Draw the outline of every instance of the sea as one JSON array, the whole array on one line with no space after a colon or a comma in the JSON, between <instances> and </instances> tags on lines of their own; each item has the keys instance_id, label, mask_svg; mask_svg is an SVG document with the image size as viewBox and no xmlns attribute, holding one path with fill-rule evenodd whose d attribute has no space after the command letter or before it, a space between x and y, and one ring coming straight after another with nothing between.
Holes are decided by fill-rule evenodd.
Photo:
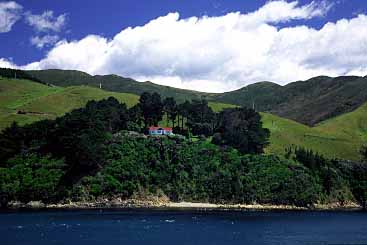
<instances>
[{"instance_id":1,"label":"sea","mask_svg":"<svg viewBox=\"0 0 367 245\"><path fill-rule=\"evenodd\" d=\"M367 213L350 211L230 211L190 210L117 210L111 210L96 209L92 210L43 210L34 211L24 210L0 212L0 245L36 244L35 245L65 244L69 245L120 244L128 245L153 244L185 245L194 244L239 244L243 245L260 244L287 244L291 245L302 244L358 245L367 244Z\"/></svg>"}]
</instances>

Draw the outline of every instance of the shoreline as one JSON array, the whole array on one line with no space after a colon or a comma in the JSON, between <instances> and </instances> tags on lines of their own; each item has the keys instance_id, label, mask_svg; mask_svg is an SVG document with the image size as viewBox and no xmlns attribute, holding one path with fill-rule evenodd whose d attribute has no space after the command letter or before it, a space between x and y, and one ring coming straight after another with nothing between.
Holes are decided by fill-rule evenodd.
<instances>
[{"instance_id":1,"label":"shoreline","mask_svg":"<svg viewBox=\"0 0 367 245\"><path fill-rule=\"evenodd\" d=\"M52 204L44 204L39 201L32 201L28 203L13 202L6 208L1 210L6 210L10 211L15 210L83 210L106 209L115 210L120 209L153 210L202 211L361 211L362 207L354 203L349 203L345 205L333 204L319 204L309 207L301 207L289 205L258 204L221 204L192 202L158 202L131 200L126 200L122 201L75 202Z\"/></svg>"}]
</instances>

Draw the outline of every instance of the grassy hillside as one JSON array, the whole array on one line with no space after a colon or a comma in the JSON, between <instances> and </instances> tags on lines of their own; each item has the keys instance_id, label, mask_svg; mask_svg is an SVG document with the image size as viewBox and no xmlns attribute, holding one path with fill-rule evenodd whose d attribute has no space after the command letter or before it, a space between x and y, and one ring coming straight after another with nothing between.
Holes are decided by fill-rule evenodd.
<instances>
[{"instance_id":1,"label":"grassy hillside","mask_svg":"<svg viewBox=\"0 0 367 245\"><path fill-rule=\"evenodd\" d=\"M111 92L85 86L77 86L65 88L57 87L51 87L27 80L1 79L0 82L0 128L3 128L11 124L11 122L16 121L21 125L44 119L54 118L72 110L73 109L82 107L90 100L98 100L112 96L117 98L120 101L130 106L134 105L138 100L138 96L130 94Z\"/></svg>"},{"instance_id":2,"label":"grassy hillside","mask_svg":"<svg viewBox=\"0 0 367 245\"><path fill-rule=\"evenodd\" d=\"M324 76L320 76L304 81L295 82L282 86L268 82L264 82L253 84L239 90L216 95L214 99L221 102L243 105L252 107L253 103L258 111L268 112L309 125L315 125L320 122L351 111L356 109L367 101L367 77L345 76L333 78Z\"/></svg>"},{"instance_id":3,"label":"grassy hillside","mask_svg":"<svg viewBox=\"0 0 367 245\"><path fill-rule=\"evenodd\" d=\"M310 127L291 120L282 118L268 113L262 113L263 122L265 127L271 130L270 146L265 150L269 153L284 154L285 147L292 146L302 146L308 149L311 149L332 158L338 158L354 160L359 160L360 158L359 151L361 146L367 142L367 103L354 111L324 122L314 127Z\"/></svg>"},{"instance_id":4,"label":"grassy hillside","mask_svg":"<svg viewBox=\"0 0 367 245\"><path fill-rule=\"evenodd\" d=\"M129 108L138 102L139 96L132 94L105 91L98 88L87 86L55 87L51 87L27 80L3 79L0 82L0 111L3 112L0 118L0 128L3 128L11 124L12 121L16 121L21 125L38 120L49 118L54 118L72 110L84 106L90 100L100 100L112 96L116 98L121 102L126 103ZM216 113L224 108L236 107L233 105L222 103L210 102L208 103ZM19 111L26 114L18 114Z\"/></svg>"},{"instance_id":5,"label":"grassy hillside","mask_svg":"<svg viewBox=\"0 0 367 245\"><path fill-rule=\"evenodd\" d=\"M366 103L360 107L356 110L352 112L344 114L340 116L330 119L319 124L317 126L318 129L329 134L336 135L341 138L347 138L352 139L356 141L362 141L367 143L367 103Z\"/></svg>"},{"instance_id":6,"label":"grassy hillside","mask_svg":"<svg viewBox=\"0 0 367 245\"><path fill-rule=\"evenodd\" d=\"M41 115L25 115L17 114L18 109L26 105L39 98L49 95L55 94L63 90L62 88L54 87L49 87L39 83L33 82L26 80L22 80L8 79L0 78L0 128L3 128L9 125L12 121L16 121L22 124L30 123L36 120L41 120L47 116Z\"/></svg>"},{"instance_id":7,"label":"grassy hillside","mask_svg":"<svg viewBox=\"0 0 367 245\"><path fill-rule=\"evenodd\" d=\"M98 100L112 96L116 97L118 100L131 106L138 102L138 96L133 94L110 92L88 86L56 87L51 87L26 80L0 79L0 129L10 125L11 121L16 121L22 125L35 121L48 118L54 118L76 108L82 107L90 100ZM285 147L292 146L302 146L321 153L329 157L335 157L355 160L359 159L359 150L363 142L367 142L367 104L365 104L354 111L326 121L314 127L307 126L288 119L283 118L267 113L262 113L263 122L265 127L269 128L271 132L270 145L266 150L267 153L284 154ZM235 107L235 105L210 101L209 104L213 110L218 112L224 108ZM24 112L26 114L17 114L18 111Z\"/></svg>"},{"instance_id":8,"label":"grassy hillside","mask_svg":"<svg viewBox=\"0 0 367 245\"><path fill-rule=\"evenodd\" d=\"M146 91L159 93L164 97L172 96L181 102L187 99L192 99L205 98L211 101L250 107L255 104L257 111L268 112L309 125L315 125L320 122L354 110L367 101L367 77L348 76L344 76L333 78L325 76L315 77L306 81L299 81L288 84L284 86L269 82L261 82L253 84L235 91L217 94L212 94L180 89L159 85L148 82L138 82L132 79L122 77L114 75L98 76L92 76L83 72L78 71L56 70L45 70L41 71L27 71L31 77L47 83L51 83L59 86L86 85L94 87L98 87L101 82L104 89L109 91L131 93L139 95Z\"/></svg>"},{"instance_id":9,"label":"grassy hillside","mask_svg":"<svg viewBox=\"0 0 367 245\"><path fill-rule=\"evenodd\" d=\"M52 70L32 71L26 71L32 76L42 81L64 87L72 86L87 85L91 87L99 88L101 83L104 90L116 92L131 93L138 95L142 94L144 92L156 92L160 94L164 97L174 97L177 101L182 102L186 100L199 99L202 97L208 97L210 94L195 91L173 88L171 87L158 85L150 82L138 82L132 79L114 75L107 75L99 76L101 75L92 76L83 72L71 70L62 70L50 69Z\"/></svg>"}]
</instances>

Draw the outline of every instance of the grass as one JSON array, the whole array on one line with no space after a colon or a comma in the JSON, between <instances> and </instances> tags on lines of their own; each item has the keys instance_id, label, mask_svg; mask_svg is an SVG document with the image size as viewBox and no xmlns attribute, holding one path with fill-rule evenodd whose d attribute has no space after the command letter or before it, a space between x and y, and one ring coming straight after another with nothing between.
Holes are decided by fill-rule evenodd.
<instances>
[{"instance_id":1,"label":"grass","mask_svg":"<svg viewBox=\"0 0 367 245\"><path fill-rule=\"evenodd\" d=\"M227 108L235 108L239 106L235 105L223 103L215 102L208 102L209 107L211 107L211 109L215 112L219 112L224 109Z\"/></svg>"},{"instance_id":2,"label":"grass","mask_svg":"<svg viewBox=\"0 0 367 245\"><path fill-rule=\"evenodd\" d=\"M309 127L291 120L281 118L271 114L262 113L262 119L265 127L271 130L270 145L266 150L267 153L272 153L282 155L285 153L285 149L290 146L302 146L331 158L337 158L353 160L360 160L360 156L359 151L362 145L366 143L367 135L367 103L357 110L329 120L313 127Z\"/></svg>"},{"instance_id":3,"label":"grass","mask_svg":"<svg viewBox=\"0 0 367 245\"><path fill-rule=\"evenodd\" d=\"M36 121L44 119L51 119L64 114L74 109L82 107L90 100L99 100L112 96L118 99L119 101L127 104L127 106L131 106L137 103L139 97L135 95L122 93L110 92L95 88L84 86L77 86L64 88L58 87L50 87L37 83L25 80L1 79L0 84L0 129L10 125L14 121L18 122L21 126ZM17 114L18 111L28 112L26 114Z\"/></svg>"},{"instance_id":4,"label":"grass","mask_svg":"<svg viewBox=\"0 0 367 245\"><path fill-rule=\"evenodd\" d=\"M314 127L310 127L290 120L266 113L261 113L264 126L271 131L270 145L265 152L279 155L283 155L287 147L292 146L302 146L320 153L328 157L355 160L359 160L359 150L362 145L367 142L367 103L354 111L323 122ZM76 86L63 88L59 87L50 87L37 83L25 80L4 79L0 79L0 129L10 125L12 121L16 121L21 125L48 118L54 118L62 115L74 109L82 107L90 100L98 100L112 96L131 107L138 102L138 96L133 94L110 92L99 89L86 86ZM223 103L208 102L210 107L217 112L226 108L232 108L237 106ZM173 126L164 118L161 126ZM17 111L24 111L28 114L17 114Z\"/></svg>"}]
</instances>

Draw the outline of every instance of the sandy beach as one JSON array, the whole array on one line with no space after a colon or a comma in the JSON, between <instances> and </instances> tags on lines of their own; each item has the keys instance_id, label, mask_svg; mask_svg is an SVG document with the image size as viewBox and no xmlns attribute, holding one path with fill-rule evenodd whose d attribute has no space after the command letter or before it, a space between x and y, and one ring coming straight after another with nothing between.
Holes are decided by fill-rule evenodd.
<instances>
[{"instance_id":1,"label":"sandy beach","mask_svg":"<svg viewBox=\"0 0 367 245\"><path fill-rule=\"evenodd\" d=\"M94 209L98 208L115 209L121 208L144 209L167 209L190 210L302 210L306 211L328 210L348 210L352 211L361 209L361 206L355 203L350 203L342 205L336 203L334 204L318 204L308 207L300 207L288 205L258 204L220 204L196 202L175 202L167 201L163 202L157 201L144 201L131 199L127 200L106 200L108 199L91 202L69 202L54 204L45 204L39 201L34 201L27 203L13 202L9 204L9 209L23 209L21 208L30 209Z\"/></svg>"}]
</instances>

